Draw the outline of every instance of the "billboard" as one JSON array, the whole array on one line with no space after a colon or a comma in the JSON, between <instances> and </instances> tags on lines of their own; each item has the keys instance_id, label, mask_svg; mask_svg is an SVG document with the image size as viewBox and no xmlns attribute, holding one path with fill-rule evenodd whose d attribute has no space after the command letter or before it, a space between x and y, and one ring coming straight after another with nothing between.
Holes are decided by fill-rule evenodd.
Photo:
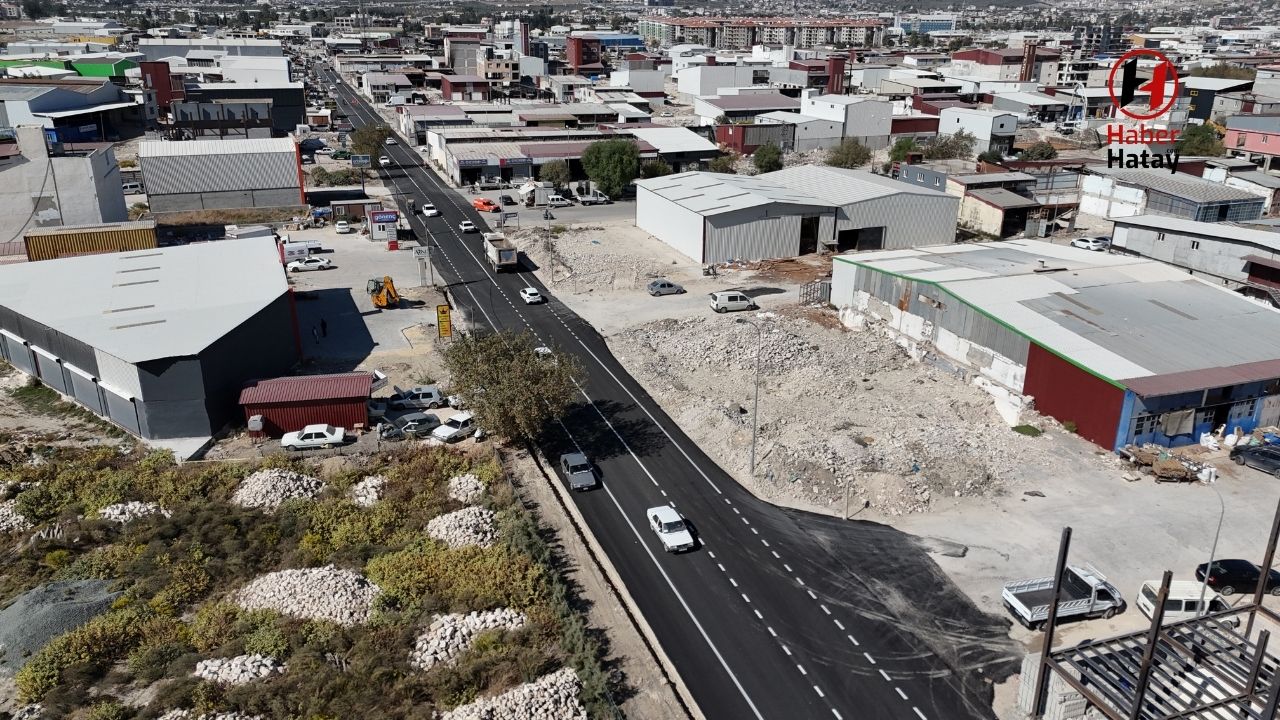
<instances>
[{"instance_id":1,"label":"billboard","mask_svg":"<svg viewBox=\"0 0 1280 720\"><path fill-rule=\"evenodd\" d=\"M387 224L399 222L399 212L395 210L385 210L383 211L374 211L370 213L370 218L371 222L379 224Z\"/></svg>"},{"instance_id":2,"label":"billboard","mask_svg":"<svg viewBox=\"0 0 1280 720\"><path fill-rule=\"evenodd\" d=\"M367 168L371 166L371 155L352 155L350 159L353 168Z\"/></svg>"}]
</instances>

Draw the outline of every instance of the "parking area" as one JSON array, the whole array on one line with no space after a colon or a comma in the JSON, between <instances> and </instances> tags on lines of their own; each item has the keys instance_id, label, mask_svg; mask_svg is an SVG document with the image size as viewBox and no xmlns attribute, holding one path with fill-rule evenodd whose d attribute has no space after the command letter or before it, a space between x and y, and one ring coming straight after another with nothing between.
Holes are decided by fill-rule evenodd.
<instances>
[{"instance_id":1,"label":"parking area","mask_svg":"<svg viewBox=\"0 0 1280 720\"><path fill-rule=\"evenodd\" d=\"M521 204L519 194L514 188L489 190L474 192L467 187L455 190L466 204L471 204L479 198L488 199L507 213L517 213L517 218L504 220L506 224L523 228L544 226L549 222L562 224L575 223L597 223L606 224L634 222L635 205L633 200L617 200L606 204L586 205L573 204L565 207L553 208L540 207L528 208ZM499 224L499 213L481 213L488 224L494 228ZM501 198L504 194L517 202L513 205L503 205ZM550 221L543 216L548 209L553 217Z\"/></svg>"}]
</instances>

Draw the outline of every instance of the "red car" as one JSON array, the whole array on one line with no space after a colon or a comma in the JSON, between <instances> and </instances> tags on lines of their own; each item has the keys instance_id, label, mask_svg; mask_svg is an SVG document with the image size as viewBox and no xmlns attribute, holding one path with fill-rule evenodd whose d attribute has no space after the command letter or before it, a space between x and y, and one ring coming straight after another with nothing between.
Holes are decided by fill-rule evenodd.
<instances>
[{"instance_id":1,"label":"red car","mask_svg":"<svg viewBox=\"0 0 1280 720\"><path fill-rule=\"evenodd\" d=\"M481 212L500 212L500 207L493 201L487 198L476 198L472 203L474 209Z\"/></svg>"}]
</instances>

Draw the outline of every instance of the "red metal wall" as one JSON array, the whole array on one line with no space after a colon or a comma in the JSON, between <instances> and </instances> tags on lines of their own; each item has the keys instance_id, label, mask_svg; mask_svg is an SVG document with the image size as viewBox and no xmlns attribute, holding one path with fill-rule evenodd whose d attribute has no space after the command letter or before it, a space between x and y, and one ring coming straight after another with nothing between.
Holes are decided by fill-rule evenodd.
<instances>
[{"instance_id":1,"label":"red metal wall","mask_svg":"<svg viewBox=\"0 0 1280 720\"><path fill-rule=\"evenodd\" d=\"M1034 397L1036 411L1062 422L1073 421L1079 435L1109 450L1114 448L1124 397L1124 391L1092 375L1039 346L1030 342L1023 392Z\"/></svg>"},{"instance_id":2,"label":"red metal wall","mask_svg":"<svg viewBox=\"0 0 1280 720\"><path fill-rule=\"evenodd\" d=\"M827 63L827 71L830 75L827 83L826 92L830 94L843 94L845 89L845 82L846 58L839 56L833 56L828 58Z\"/></svg>"},{"instance_id":3,"label":"red metal wall","mask_svg":"<svg viewBox=\"0 0 1280 720\"><path fill-rule=\"evenodd\" d=\"M345 428L350 432L357 424L368 428L368 411L366 398L351 398L302 402L255 404L243 405L246 422L253 415L263 415L263 435L270 437L281 437L284 433L300 430L309 424L328 424Z\"/></svg>"}]
</instances>

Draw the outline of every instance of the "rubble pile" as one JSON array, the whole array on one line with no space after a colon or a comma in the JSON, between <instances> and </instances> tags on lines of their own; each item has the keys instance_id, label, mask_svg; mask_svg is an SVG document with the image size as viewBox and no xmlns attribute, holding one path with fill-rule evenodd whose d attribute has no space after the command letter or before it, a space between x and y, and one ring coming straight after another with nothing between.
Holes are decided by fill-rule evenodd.
<instances>
[{"instance_id":1,"label":"rubble pile","mask_svg":"<svg viewBox=\"0 0 1280 720\"><path fill-rule=\"evenodd\" d=\"M358 573L329 566L316 568L283 570L258 577L236 593L235 602L246 610L269 609L288 616L306 619L326 620L347 626L367 623L371 615L374 601L382 590Z\"/></svg>"},{"instance_id":2,"label":"rubble pile","mask_svg":"<svg viewBox=\"0 0 1280 720\"><path fill-rule=\"evenodd\" d=\"M481 633L497 630L514 631L524 626L527 622L526 615L506 607L489 611L479 611L466 614L451 614L436 617L426 631L418 637L410 656L410 665L421 670L427 670L440 663L450 663L471 648L473 639Z\"/></svg>"},{"instance_id":3,"label":"rubble pile","mask_svg":"<svg viewBox=\"0 0 1280 720\"><path fill-rule=\"evenodd\" d=\"M456 501L469 504L477 502L483 494L485 488L482 482L473 474L468 473L450 478L448 482L447 491L448 497Z\"/></svg>"},{"instance_id":4,"label":"rubble pile","mask_svg":"<svg viewBox=\"0 0 1280 720\"><path fill-rule=\"evenodd\" d=\"M19 512L16 500L7 500L0 503L0 532L18 532L30 529L32 526L31 522Z\"/></svg>"},{"instance_id":5,"label":"rubble pile","mask_svg":"<svg viewBox=\"0 0 1280 720\"><path fill-rule=\"evenodd\" d=\"M277 662L274 658L259 654L250 654L226 658L216 658L198 662L193 673L197 677L224 685L240 685L265 678L284 671L285 666Z\"/></svg>"},{"instance_id":6,"label":"rubble pile","mask_svg":"<svg viewBox=\"0 0 1280 720\"><path fill-rule=\"evenodd\" d=\"M839 514L847 503L852 510L870 506L887 516L924 511L940 499L1000 493L1014 473L1054 464L1044 441L1011 432L985 391L930 366L913 361L889 336L876 332L852 332L800 317L765 312L739 316L761 327L717 317L665 319L629 329L609 338L617 356L705 450L711 451L719 463L763 497ZM748 472L757 347L759 351L760 414L754 478Z\"/></svg>"},{"instance_id":7,"label":"rubble pile","mask_svg":"<svg viewBox=\"0 0 1280 720\"><path fill-rule=\"evenodd\" d=\"M373 475L366 477L351 487L350 496L354 502L362 507L371 507L381 499L383 488L387 482L387 477L380 475Z\"/></svg>"},{"instance_id":8,"label":"rubble pile","mask_svg":"<svg viewBox=\"0 0 1280 720\"><path fill-rule=\"evenodd\" d=\"M112 522L124 524L140 518L156 514L160 514L167 518L170 517L170 513L154 503L134 501L129 501L103 507L98 512L99 518Z\"/></svg>"},{"instance_id":9,"label":"rubble pile","mask_svg":"<svg viewBox=\"0 0 1280 720\"><path fill-rule=\"evenodd\" d=\"M458 548L473 545L483 547L491 546L497 539L497 532L495 524L495 514L490 510L475 506L470 506L457 511L439 516L430 520L427 526L427 532L431 537L444 543L451 548Z\"/></svg>"},{"instance_id":10,"label":"rubble pile","mask_svg":"<svg viewBox=\"0 0 1280 720\"><path fill-rule=\"evenodd\" d=\"M635 288L646 284L650 279L664 275L671 269L652 256L636 252L629 252L624 244L611 239L607 229L597 226L571 225L557 225L553 222L551 226L565 228L559 234L553 235L544 227L532 227L507 233L508 237L541 267L548 268L552 287L568 283L577 293L594 288ZM540 277L547 279L546 273Z\"/></svg>"},{"instance_id":11,"label":"rubble pile","mask_svg":"<svg viewBox=\"0 0 1280 720\"><path fill-rule=\"evenodd\" d=\"M442 716L441 720L586 720L587 715L579 701L580 683L573 668L565 668L534 681L517 687L499 696L481 699L467 705L458 707Z\"/></svg>"},{"instance_id":12,"label":"rubble pile","mask_svg":"<svg viewBox=\"0 0 1280 720\"><path fill-rule=\"evenodd\" d=\"M235 504L245 507L273 510L289 499L315 497L323 488L324 482L316 478L287 470L270 468L256 471L242 480L232 499Z\"/></svg>"}]
</instances>

